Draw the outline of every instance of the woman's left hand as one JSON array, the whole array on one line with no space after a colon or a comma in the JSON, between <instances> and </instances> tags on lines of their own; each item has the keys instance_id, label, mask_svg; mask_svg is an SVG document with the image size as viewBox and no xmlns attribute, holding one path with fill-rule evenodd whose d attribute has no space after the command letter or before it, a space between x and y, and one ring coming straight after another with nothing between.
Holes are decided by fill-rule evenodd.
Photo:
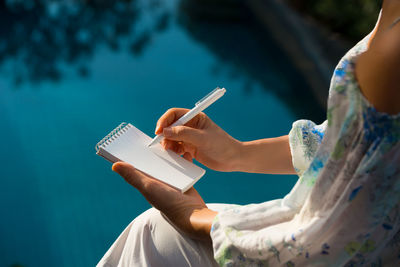
<instances>
[{"instance_id":1,"label":"woman's left hand","mask_svg":"<svg viewBox=\"0 0 400 267\"><path fill-rule=\"evenodd\" d=\"M123 162L118 162L113 165L112 169L120 175L130 184L140 191L152 206L159 210L177 227L182 231L194 238L201 239L210 239L210 231L213 220L217 213L217 212L208 209L202 198L193 187L191 188L183 194L178 190L167 185L147 175L136 169L130 164Z\"/></svg>"}]
</instances>

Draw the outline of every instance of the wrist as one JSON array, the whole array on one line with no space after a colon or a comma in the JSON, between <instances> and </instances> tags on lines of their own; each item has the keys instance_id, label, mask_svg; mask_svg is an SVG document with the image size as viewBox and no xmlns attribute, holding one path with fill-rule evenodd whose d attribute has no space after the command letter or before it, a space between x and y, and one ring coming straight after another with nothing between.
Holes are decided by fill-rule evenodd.
<instances>
[{"instance_id":1,"label":"wrist","mask_svg":"<svg viewBox=\"0 0 400 267\"><path fill-rule=\"evenodd\" d=\"M210 233L213 221L218 212L211 210L207 208L203 208L201 209L197 209L193 211L190 217L190 222L194 233L193 233L195 238L202 239L210 239Z\"/></svg>"},{"instance_id":2,"label":"wrist","mask_svg":"<svg viewBox=\"0 0 400 267\"><path fill-rule=\"evenodd\" d=\"M235 172L243 172L246 168L246 151L248 147L248 142L243 142L236 140L235 139L236 143L233 147L233 153L231 161L230 171Z\"/></svg>"},{"instance_id":3,"label":"wrist","mask_svg":"<svg viewBox=\"0 0 400 267\"><path fill-rule=\"evenodd\" d=\"M228 153L227 160L228 164L225 171L232 172L241 171L241 169L243 165L243 156L242 156L244 148L244 142L239 141L235 139L234 139L229 146L229 150L225 152Z\"/></svg>"}]
</instances>

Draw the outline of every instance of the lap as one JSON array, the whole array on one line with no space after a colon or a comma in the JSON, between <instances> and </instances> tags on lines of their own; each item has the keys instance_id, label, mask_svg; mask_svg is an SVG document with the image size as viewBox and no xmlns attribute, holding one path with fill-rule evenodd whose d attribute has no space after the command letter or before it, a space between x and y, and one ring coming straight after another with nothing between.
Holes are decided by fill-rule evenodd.
<instances>
[{"instance_id":1,"label":"lap","mask_svg":"<svg viewBox=\"0 0 400 267\"><path fill-rule=\"evenodd\" d=\"M151 208L134 219L122 233L103 257L97 266L189 266L218 266L213 257L212 243L210 242L195 240L188 237L170 224L158 210ZM209 208L217 211L225 206L224 204L209 204Z\"/></svg>"}]
</instances>

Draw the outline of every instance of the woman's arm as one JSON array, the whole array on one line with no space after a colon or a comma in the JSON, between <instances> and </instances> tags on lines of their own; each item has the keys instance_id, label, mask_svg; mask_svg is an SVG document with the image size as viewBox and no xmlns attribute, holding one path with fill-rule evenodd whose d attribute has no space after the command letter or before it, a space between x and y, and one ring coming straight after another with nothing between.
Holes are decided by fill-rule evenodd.
<instances>
[{"instance_id":1,"label":"woman's arm","mask_svg":"<svg viewBox=\"0 0 400 267\"><path fill-rule=\"evenodd\" d=\"M281 136L281 137L257 140L242 143L237 166L237 171L256 173L285 174L296 174L292 162L292 157L289 145L289 135Z\"/></svg>"},{"instance_id":2,"label":"woman's arm","mask_svg":"<svg viewBox=\"0 0 400 267\"><path fill-rule=\"evenodd\" d=\"M217 125L205 114L201 113L195 117L184 126L168 127L183 115L189 110L180 108L174 108L169 110L159 119L155 133L158 134L164 133L165 138L162 143L165 148L172 150L190 160L194 158L201 163L210 168L219 171L234 171L264 173L287 174L295 174L294 170L289 145L288 136L245 142L241 142L233 138Z\"/></svg>"}]
</instances>

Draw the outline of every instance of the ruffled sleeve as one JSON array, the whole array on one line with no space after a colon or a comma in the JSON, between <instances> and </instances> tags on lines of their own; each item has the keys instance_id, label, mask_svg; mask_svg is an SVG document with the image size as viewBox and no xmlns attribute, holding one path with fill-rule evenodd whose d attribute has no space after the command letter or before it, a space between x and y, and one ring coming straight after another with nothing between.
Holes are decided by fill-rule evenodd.
<instances>
[{"instance_id":1,"label":"ruffled sleeve","mask_svg":"<svg viewBox=\"0 0 400 267\"><path fill-rule=\"evenodd\" d=\"M289 142L292 156L292 160L294 168L298 175L300 176L307 170L315 156L316 152L318 149L324 136L327 124L327 120L321 124L317 125L313 122L309 120L298 120L293 123L292 128L289 134Z\"/></svg>"},{"instance_id":2,"label":"ruffled sleeve","mask_svg":"<svg viewBox=\"0 0 400 267\"><path fill-rule=\"evenodd\" d=\"M219 213L214 219L211 231L211 237L213 242L214 256L220 266L268 266L272 263L278 264L281 260L285 260L286 256L282 256L278 250L273 244L279 243L288 237L292 239L290 229L286 227L290 220L296 214L297 210L286 205L282 199L278 199L258 204L253 204L242 206L233 206Z\"/></svg>"}]
</instances>

